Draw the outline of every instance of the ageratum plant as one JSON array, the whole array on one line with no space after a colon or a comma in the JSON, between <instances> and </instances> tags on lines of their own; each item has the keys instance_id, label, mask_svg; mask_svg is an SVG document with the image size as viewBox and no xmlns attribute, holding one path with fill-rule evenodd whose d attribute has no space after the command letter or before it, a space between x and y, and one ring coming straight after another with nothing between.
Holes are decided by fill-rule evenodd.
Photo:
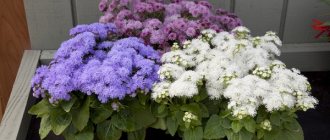
<instances>
[{"instance_id":1,"label":"ageratum plant","mask_svg":"<svg viewBox=\"0 0 330 140\"><path fill-rule=\"evenodd\" d=\"M178 135L187 140L217 139L240 140L254 140L258 139L269 140L303 140L303 132L300 125L296 120L297 116L295 112L301 110L305 111L313 107L317 104L317 100L310 95L311 87L306 78L296 69L290 69L286 68L285 64L275 58L280 55L279 45L281 47L281 40L272 32L267 32L264 36L258 37L252 37L249 30L244 27L238 27L229 32L225 32L217 33L213 30L204 30L200 36L189 41L184 42L181 48L177 43L172 47L172 51L166 53L162 56L161 60L163 64L158 71L161 81L154 86L152 94L152 98L155 102L152 106L154 115L159 119L163 119L167 132L173 136Z\"/></svg>"},{"instance_id":2,"label":"ageratum plant","mask_svg":"<svg viewBox=\"0 0 330 140\"><path fill-rule=\"evenodd\" d=\"M101 0L99 7L100 11L105 14L100 18L100 22L104 23L111 22L115 23L118 28L119 33L124 36L136 36L144 39L145 42L164 52L169 51L173 42L183 43L186 40L194 38L200 35L200 31L204 29L212 29L218 32L225 31L229 31L236 27L241 25L241 20L235 15L222 9L218 9L213 14L212 5L207 1L172 0L169 1L163 0Z\"/></svg>"},{"instance_id":3,"label":"ageratum plant","mask_svg":"<svg viewBox=\"0 0 330 140\"><path fill-rule=\"evenodd\" d=\"M41 139L45 138L51 130L55 135L62 135L69 140L90 140L97 139L102 140L119 139L125 131L130 139L144 139L145 129L157 120L152 114L148 100L148 95L154 83L158 80L158 76L157 72L159 68L160 56L151 46L145 45L141 39L133 37L118 39L116 37L117 30L113 24L94 23L89 25L80 25L70 30L71 39L62 43L49 65L38 68L35 75L32 80L33 95L38 98L42 98L42 100L30 109L29 113L37 116L41 121L39 133Z\"/></svg>"}]
</instances>

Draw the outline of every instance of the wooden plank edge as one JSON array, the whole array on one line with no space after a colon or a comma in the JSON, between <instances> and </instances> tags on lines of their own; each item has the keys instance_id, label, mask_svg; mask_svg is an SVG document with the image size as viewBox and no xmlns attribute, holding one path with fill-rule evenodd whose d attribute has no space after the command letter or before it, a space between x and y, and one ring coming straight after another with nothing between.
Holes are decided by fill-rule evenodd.
<instances>
[{"instance_id":1,"label":"wooden plank edge","mask_svg":"<svg viewBox=\"0 0 330 140\"><path fill-rule=\"evenodd\" d=\"M310 52L330 52L330 43L326 42L324 43L306 43L290 44L285 44L281 47L280 48L282 53L293 53Z\"/></svg>"},{"instance_id":2,"label":"wooden plank edge","mask_svg":"<svg viewBox=\"0 0 330 140\"><path fill-rule=\"evenodd\" d=\"M278 58L281 60L289 67L287 68L297 68L301 70L302 71L311 71L309 72L318 71L330 71L330 43L303 43L301 44L285 44L280 48L282 53L282 55Z\"/></svg>"},{"instance_id":3,"label":"wooden plank edge","mask_svg":"<svg viewBox=\"0 0 330 140\"><path fill-rule=\"evenodd\" d=\"M40 64L43 65L48 65L53 58L57 50L43 50L41 51L40 60Z\"/></svg>"},{"instance_id":4,"label":"wooden plank edge","mask_svg":"<svg viewBox=\"0 0 330 140\"><path fill-rule=\"evenodd\" d=\"M30 83L31 79L34 74L38 64L40 56L41 51L37 50L26 50L23 55L19 69L16 77L10 97L6 108L4 116L0 125L0 140L25 140L29 126L31 116L27 114L27 111L33 103L34 98L31 97L31 88Z\"/></svg>"}]
</instances>

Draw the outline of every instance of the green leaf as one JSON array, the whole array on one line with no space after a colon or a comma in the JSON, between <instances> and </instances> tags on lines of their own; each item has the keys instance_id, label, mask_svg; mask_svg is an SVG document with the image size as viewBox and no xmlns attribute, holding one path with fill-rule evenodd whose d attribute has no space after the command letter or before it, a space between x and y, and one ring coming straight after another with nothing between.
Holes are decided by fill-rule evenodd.
<instances>
[{"instance_id":1,"label":"green leaf","mask_svg":"<svg viewBox=\"0 0 330 140\"><path fill-rule=\"evenodd\" d=\"M59 135L70 125L72 118L71 114L65 112L61 109L55 109L51 111L50 116L50 122L52 129L54 133L54 134Z\"/></svg>"},{"instance_id":2,"label":"green leaf","mask_svg":"<svg viewBox=\"0 0 330 140\"><path fill-rule=\"evenodd\" d=\"M145 128L152 124L156 121L156 119L152 114L149 108L150 107L145 107L139 104L139 102L132 102L127 109L122 110L116 114L112 116L111 123L121 130L128 132L136 131L140 129Z\"/></svg>"},{"instance_id":3,"label":"green leaf","mask_svg":"<svg viewBox=\"0 0 330 140\"><path fill-rule=\"evenodd\" d=\"M229 129L231 128L231 123L229 119L227 118L221 118L220 116L221 120L221 124L224 128Z\"/></svg>"},{"instance_id":4,"label":"green leaf","mask_svg":"<svg viewBox=\"0 0 330 140\"><path fill-rule=\"evenodd\" d=\"M255 133L256 125L256 123L254 119L250 117L247 118L243 120L243 124L247 131L252 132L250 133Z\"/></svg>"},{"instance_id":5,"label":"green leaf","mask_svg":"<svg viewBox=\"0 0 330 140\"><path fill-rule=\"evenodd\" d=\"M137 131L131 132L129 132L128 135L128 140L145 140L146 133L146 129L142 129Z\"/></svg>"},{"instance_id":6,"label":"green leaf","mask_svg":"<svg viewBox=\"0 0 330 140\"><path fill-rule=\"evenodd\" d=\"M226 134L228 140L239 140L239 135L240 137L239 133L235 133L231 131L225 131L225 135Z\"/></svg>"},{"instance_id":7,"label":"green leaf","mask_svg":"<svg viewBox=\"0 0 330 140\"><path fill-rule=\"evenodd\" d=\"M210 116L209 113L208 109L207 108L204 104L200 103L199 104L201 111L201 117L206 118L208 118Z\"/></svg>"},{"instance_id":8,"label":"green leaf","mask_svg":"<svg viewBox=\"0 0 330 140\"><path fill-rule=\"evenodd\" d=\"M278 135L276 138L276 140L304 140L303 132L302 130L296 131L294 131L282 130Z\"/></svg>"},{"instance_id":9,"label":"green leaf","mask_svg":"<svg viewBox=\"0 0 330 140\"><path fill-rule=\"evenodd\" d=\"M174 136L178 128L178 126L179 126L177 121L170 117L169 116L166 120L166 123L168 131L172 136Z\"/></svg>"},{"instance_id":10,"label":"green leaf","mask_svg":"<svg viewBox=\"0 0 330 140\"><path fill-rule=\"evenodd\" d=\"M233 121L231 124L231 126L234 132L237 133L241 130L243 126L240 121Z\"/></svg>"},{"instance_id":11,"label":"green leaf","mask_svg":"<svg viewBox=\"0 0 330 140\"><path fill-rule=\"evenodd\" d=\"M183 136L184 140L202 140L203 138L203 131L202 127L194 127L196 128L192 128L185 131Z\"/></svg>"},{"instance_id":12,"label":"green leaf","mask_svg":"<svg viewBox=\"0 0 330 140\"><path fill-rule=\"evenodd\" d=\"M278 129L278 128L274 130L273 128L271 132L269 132L265 133L264 139L267 140L303 140L304 138L303 132L300 126L296 131L285 129L286 128L280 129Z\"/></svg>"},{"instance_id":13,"label":"green leaf","mask_svg":"<svg viewBox=\"0 0 330 140\"><path fill-rule=\"evenodd\" d=\"M89 118L90 113L89 109L90 101L90 97L86 97L86 99L85 99L83 104L77 109L72 110L72 117L73 115L72 121L73 125L80 131L84 129L87 125Z\"/></svg>"},{"instance_id":14,"label":"green leaf","mask_svg":"<svg viewBox=\"0 0 330 140\"><path fill-rule=\"evenodd\" d=\"M193 99L197 102L199 102L207 98L208 96L207 91L205 87L201 87L200 89L199 87L199 94L194 96L193 95Z\"/></svg>"},{"instance_id":15,"label":"green leaf","mask_svg":"<svg viewBox=\"0 0 330 140\"><path fill-rule=\"evenodd\" d=\"M93 123L97 124L101 122L102 122L107 119L112 115L113 111L112 109L105 107L107 106L102 105L98 107L91 110L91 114L90 114L91 116L90 117L93 122Z\"/></svg>"},{"instance_id":16,"label":"green leaf","mask_svg":"<svg viewBox=\"0 0 330 140\"><path fill-rule=\"evenodd\" d=\"M65 130L62 134L66 140L76 140L75 133L77 133L78 130L74 127L72 123L65 129Z\"/></svg>"},{"instance_id":17,"label":"green leaf","mask_svg":"<svg viewBox=\"0 0 330 140\"><path fill-rule=\"evenodd\" d=\"M219 139L225 137L224 128L222 126L222 122L220 117L216 115L212 115L208 121L207 121L204 131L204 139Z\"/></svg>"},{"instance_id":18,"label":"green leaf","mask_svg":"<svg viewBox=\"0 0 330 140\"><path fill-rule=\"evenodd\" d=\"M275 125L280 126L281 124L281 120L280 122L281 116L278 112L275 112L271 114L270 119L271 123Z\"/></svg>"},{"instance_id":19,"label":"green leaf","mask_svg":"<svg viewBox=\"0 0 330 140\"><path fill-rule=\"evenodd\" d=\"M71 109L75 102L76 102L77 98L76 96L72 95L70 100L68 101L62 101L60 104L62 108L65 112L70 112Z\"/></svg>"},{"instance_id":20,"label":"green leaf","mask_svg":"<svg viewBox=\"0 0 330 140\"><path fill-rule=\"evenodd\" d=\"M29 109L28 113L32 115L37 115L39 117L43 116L41 115L49 114L51 109L50 109L52 105L50 104L48 100L44 98L45 99L43 99L38 103L34 105Z\"/></svg>"},{"instance_id":21,"label":"green leaf","mask_svg":"<svg viewBox=\"0 0 330 140\"><path fill-rule=\"evenodd\" d=\"M41 119L41 121L39 131L40 139L43 139L48 135L52 128L51 127L49 115L44 115Z\"/></svg>"},{"instance_id":22,"label":"green leaf","mask_svg":"<svg viewBox=\"0 0 330 140\"><path fill-rule=\"evenodd\" d=\"M198 116L202 116L199 114L201 114L201 110L199 105L196 103L189 103L191 104L187 104L180 107L182 108L179 108L183 111L190 112Z\"/></svg>"},{"instance_id":23,"label":"green leaf","mask_svg":"<svg viewBox=\"0 0 330 140\"><path fill-rule=\"evenodd\" d=\"M279 128L275 126L274 128L273 126L271 131L265 131L264 138L264 140L278 140L276 139L278 135L280 132Z\"/></svg>"},{"instance_id":24,"label":"green leaf","mask_svg":"<svg viewBox=\"0 0 330 140\"><path fill-rule=\"evenodd\" d=\"M82 131L75 135L75 139L78 140L93 140L94 138L94 127L92 123L89 123L87 127L85 127Z\"/></svg>"},{"instance_id":25,"label":"green leaf","mask_svg":"<svg viewBox=\"0 0 330 140\"><path fill-rule=\"evenodd\" d=\"M262 129L261 129L257 131L257 139L260 139L264 137L265 133L266 132Z\"/></svg>"},{"instance_id":26,"label":"green leaf","mask_svg":"<svg viewBox=\"0 0 330 140\"><path fill-rule=\"evenodd\" d=\"M225 118L229 116L230 114L231 116L231 111L229 110L224 110L226 111L222 111L219 113L220 117Z\"/></svg>"},{"instance_id":27,"label":"green leaf","mask_svg":"<svg viewBox=\"0 0 330 140\"><path fill-rule=\"evenodd\" d=\"M180 111L174 111L176 112L172 112L174 113L174 117L179 125L180 124L185 123L183 122L184 112Z\"/></svg>"},{"instance_id":28,"label":"green leaf","mask_svg":"<svg viewBox=\"0 0 330 140\"><path fill-rule=\"evenodd\" d=\"M101 103L96 96L89 96L90 98L90 107L93 108L98 108L101 104Z\"/></svg>"},{"instance_id":29,"label":"green leaf","mask_svg":"<svg viewBox=\"0 0 330 140\"><path fill-rule=\"evenodd\" d=\"M168 115L168 110L166 105L164 104L152 104L151 108L152 110L152 114L156 117L164 117Z\"/></svg>"},{"instance_id":30,"label":"green leaf","mask_svg":"<svg viewBox=\"0 0 330 140\"><path fill-rule=\"evenodd\" d=\"M151 127L157 129L166 130L167 129L166 122L164 118L157 118L157 121L150 126Z\"/></svg>"},{"instance_id":31,"label":"green leaf","mask_svg":"<svg viewBox=\"0 0 330 140\"><path fill-rule=\"evenodd\" d=\"M138 93L138 97L140 104L145 105L146 105L147 100L148 102L149 96L147 96L147 95L142 93Z\"/></svg>"},{"instance_id":32,"label":"green leaf","mask_svg":"<svg viewBox=\"0 0 330 140\"><path fill-rule=\"evenodd\" d=\"M204 100L203 103L205 105L209 112L209 114L218 114L219 112L219 106L218 102L220 101L214 100Z\"/></svg>"},{"instance_id":33,"label":"green leaf","mask_svg":"<svg viewBox=\"0 0 330 140\"><path fill-rule=\"evenodd\" d=\"M301 130L301 127L297 120L292 118L290 122L288 122L284 123L284 127L288 129L289 130L293 131L297 131L297 132Z\"/></svg>"},{"instance_id":34,"label":"green leaf","mask_svg":"<svg viewBox=\"0 0 330 140\"><path fill-rule=\"evenodd\" d=\"M122 134L122 131L121 131L113 125L112 126L111 121L107 120L109 121L105 121L97 125L97 128L96 133L99 140L119 140Z\"/></svg>"},{"instance_id":35,"label":"green leaf","mask_svg":"<svg viewBox=\"0 0 330 140\"><path fill-rule=\"evenodd\" d=\"M254 135L254 133L251 133L247 131L244 129L242 129L239 133L239 140L252 140L252 139Z\"/></svg>"}]
</instances>

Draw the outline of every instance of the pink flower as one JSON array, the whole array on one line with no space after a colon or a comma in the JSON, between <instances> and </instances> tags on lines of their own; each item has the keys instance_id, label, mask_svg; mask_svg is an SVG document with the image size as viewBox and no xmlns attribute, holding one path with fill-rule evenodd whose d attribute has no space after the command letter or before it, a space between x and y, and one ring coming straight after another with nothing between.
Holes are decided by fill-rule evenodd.
<instances>
[{"instance_id":1,"label":"pink flower","mask_svg":"<svg viewBox=\"0 0 330 140\"><path fill-rule=\"evenodd\" d=\"M169 40L176 40L177 34L172 32L172 34L171 32L168 36Z\"/></svg>"},{"instance_id":2,"label":"pink flower","mask_svg":"<svg viewBox=\"0 0 330 140\"><path fill-rule=\"evenodd\" d=\"M107 6L107 0L101 0L99 4L99 9L102 13L103 12L106 10Z\"/></svg>"},{"instance_id":3,"label":"pink flower","mask_svg":"<svg viewBox=\"0 0 330 140\"><path fill-rule=\"evenodd\" d=\"M190 29L189 27L186 31L187 36L192 37L194 37L196 34L196 30L195 29L190 27Z\"/></svg>"}]
</instances>

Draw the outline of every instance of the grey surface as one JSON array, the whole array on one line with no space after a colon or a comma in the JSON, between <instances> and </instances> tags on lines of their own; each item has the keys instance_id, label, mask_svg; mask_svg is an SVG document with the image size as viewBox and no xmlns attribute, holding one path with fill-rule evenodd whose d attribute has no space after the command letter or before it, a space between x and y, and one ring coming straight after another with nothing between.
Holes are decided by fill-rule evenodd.
<instances>
[{"instance_id":1,"label":"grey surface","mask_svg":"<svg viewBox=\"0 0 330 140\"><path fill-rule=\"evenodd\" d=\"M282 53L279 59L283 61L288 67L289 68L297 68L301 70L302 71L330 71L330 43L302 43L300 44L288 44L282 45L284 46L280 48Z\"/></svg>"},{"instance_id":2,"label":"grey surface","mask_svg":"<svg viewBox=\"0 0 330 140\"><path fill-rule=\"evenodd\" d=\"M305 43L318 42L322 42L322 40L318 40L313 37L318 33L311 28L312 23L312 19L316 18L324 21L330 19L330 6L324 3L319 0L289 0L288 3L284 32L284 40L282 40L286 43ZM325 41L324 38L323 41Z\"/></svg>"},{"instance_id":3,"label":"grey surface","mask_svg":"<svg viewBox=\"0 0 330 140\"><path fill-rule=\"evenodd\" d=\"M281 14L283 5L283 0L235 0L235 12L242 20L244 25L250 29L251 30L253 35L264 35L265 32L271 30L276 32L279 33L280 29Z\"/></svg>"},{"instance_id":4,"label":"grey surface","mask_svg":"<svg viewBox=\"0 0 330 140\"><path fill-rule=\"evenodd\" d=\"M25 140L26 135L29 127L31 116L27 114L27 110L29 109L33 102L34 98L32 98L30 81L35 72L37 66L39 61L40 54L41 50L28 50L24 52L24 53L13 87L3 118L1 122L0 129L0 140Z\"/></svg>"},{"instance_id":5,"label":"grey surface","mask_svg":"<svg viewBox=\"0 0 330 140\"><path fill-rule=\"evenodd\" d=\"M330 19L330 6L317 0L209 0L215 8L220 7L229 10L233 10L242 20L244 25L250 28L253 35L263 35L266 31L271 30L280 33L279 35L283 35L284 43L304 43L323 42L326 40L317 40L313 37L318 33L311 28L312 21L313 17L322 20ZM59 48L61 42L69 38L68 33L70 28L77 24L85 24L93 22L97 22L101 14L98 10L98 4L99 0L24 0L25 5L30 37L32 45L32 49L42 49L47 50Z\"/></svg>"},{"instance_id":6,"label":"grey surface","mask_svg":"<svg viewBox=\"0 0 330 140\"><path fill-rule=\"evenodd\" d=\"M208 1L212 4L213 8L218 9L216 8L221 8L226 10L229 11L231 10L231 1L234 1L232 0L210 0Z\"/></svg>"},{"instance_id":7,"label":"grey surface","mask_svg":"<svg viewBox=\"0 0 330 140\"><path fill-rule=\"evenodd\" d=\"M72 18L71 5L70 0L24 0L25 10L27 19L29 34L31 42L32 49L57 49L62 41L66 40L69 36L68 33L69 29L73 26Z\"/></svg>"},{"instance_id":8,"label":"grey surface","mask_svg":"<svg viewBox=\"0 0 330 140\"><path fill-rule=\"evenodd\" d=\"M100 15L101 17L101 12L99 12L98 7L99 0L73 0L75 1L77 18L77 23L79 24L83 24L95 22L98 22Z\"/></svg>"}]
</instances>

